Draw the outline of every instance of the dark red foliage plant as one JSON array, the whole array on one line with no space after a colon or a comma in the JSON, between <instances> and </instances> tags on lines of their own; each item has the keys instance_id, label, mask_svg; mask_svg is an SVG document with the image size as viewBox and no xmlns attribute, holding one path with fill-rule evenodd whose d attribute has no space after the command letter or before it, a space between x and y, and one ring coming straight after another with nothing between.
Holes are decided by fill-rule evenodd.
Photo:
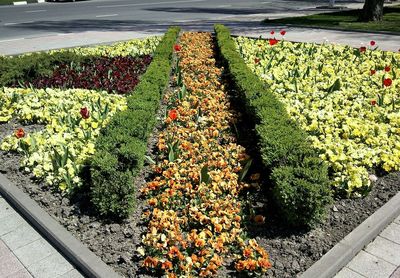
<instances>
[{"instance_id":1,"label":"dark red foliage plant","mask_svg":"<svg viewBox=\"0 0 400 278\"><path fill-rule=\"evenodd\" d=\"M30 83L37 88L45 88L49 87L56 88L77 88L103 90L110 92L125 94L131 92L138 83L140 76L144 73L152 58L148 55L140 57L133 57L129 56L125 57L120 56L116 57L95 57L88 61L81 64L65 63L58 65L50 76L43 76L36 79Z\"/></svg>"}]
</instances>

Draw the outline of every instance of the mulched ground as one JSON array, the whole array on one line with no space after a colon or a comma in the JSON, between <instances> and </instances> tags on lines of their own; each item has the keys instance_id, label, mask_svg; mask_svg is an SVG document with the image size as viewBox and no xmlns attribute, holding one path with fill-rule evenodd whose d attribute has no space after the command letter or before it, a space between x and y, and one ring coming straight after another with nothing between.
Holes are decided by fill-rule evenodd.
<instances>
[{"instance_id":1,"label":"mulched ground","mask_svg":"<svg viewBox=\"0 0 400 278\"><path fill-rule=\"evenodd\" d=\"M283 226L278 217L262 198L265 194L255 193L251 202L257 212L266 215L266 222L262 225L248 224L249 237L254 237L269 251L273 267L266 277L294 277L308 268L339 241L376 210L384 204L400 190L400 173L393 173L379 178L368 197L361 199L338 199L330 209L326 222L310 231L295 229ZM140 259L135 251L140 245L141 235L146 227L141 225L141 213L144 207L143 201L139 198L137 212L121 223L116 223L111 220L99 220L90 206L87 196L83 195L70 200L43 184L35 181L28 175L21 172L18 167L20 156L15 154L0 152L0 170L9 180L27 193L43 208L71 232L77 238L118 272L127 277L146 277L138 267ZM18 123L13 122L0 125L0 141L8 134L19 127ZM145 169L142 176L138 178L139 187L149 174L149 170ZM25 131L39 130L41 126L24 126Z\"/></svg>"}]
</instances>

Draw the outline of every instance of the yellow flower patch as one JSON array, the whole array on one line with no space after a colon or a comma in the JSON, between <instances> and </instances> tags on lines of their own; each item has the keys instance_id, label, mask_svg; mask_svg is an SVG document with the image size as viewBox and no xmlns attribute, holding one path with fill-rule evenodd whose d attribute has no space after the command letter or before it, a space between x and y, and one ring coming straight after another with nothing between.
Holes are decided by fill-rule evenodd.
<instances>
[{"instance_id":1,"label":"yellow flower patch","mask_svg":"<svg viewBox=\"0 0 400 278\"><path fill-rule=\"evenodd\" d=\"M400 170L400 98L399 94L400 88L400 54L375 50L362 51L347 46L329 45L319 45L308 43L294 43L283 41L271 46L268 41L241 37L236 39L238 49L248 65L267 85L274 94L285 104L288 114L306 130L313 145L320 153L320 157L329 163L331 169L335 187L342 191L358 196L368 191L370 187L369 173L379 168L389 172Z\"/></svg>"},{"instance_id":2,"label":"yellow flower patch","mask_svg":"<svg viewBox=\"0 0 400 278\"><path fill-rule=\"evenodd\" d=\"M36 178L45 180L47 184L57 186L62 190L71 190L82 185L82 181L79 175L83 167L87 164L90 157L95 151L95 141L102 127L106 125L117 111L126 109L126 99L122 96L101 92L78 89L61 90L57 89L32 89L2 88L0 92L0 101L2 105L0 109L0 122L7 122L13 118L23 123L38 123L44 125L44 130L29 132L22 127L8 136L1 142L0 149L4 151L17 151L23 155L21 166L28 172L32 172Z\"/></svg>"}]
</instances>

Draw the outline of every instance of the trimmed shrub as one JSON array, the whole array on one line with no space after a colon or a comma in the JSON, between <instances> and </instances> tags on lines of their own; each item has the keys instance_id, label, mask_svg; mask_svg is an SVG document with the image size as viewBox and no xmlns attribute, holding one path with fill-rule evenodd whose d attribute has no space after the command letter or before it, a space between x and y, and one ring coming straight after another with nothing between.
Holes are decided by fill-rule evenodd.
<instances>
[{"instance_id":1,"label":"trimmed shrub","mask_svg":"<svg viewBox=\"0 0 400 278\"><path fill-rule=\"evenodd\" d=\"M270 178L273 184L273 197L287 223L297 226L311 226L323 220L327 206L332 200L327 166L320 158L307 139L307 134L298 127L297 123L290 119L283 104L279 101L261 80L249 69L236 49L235 44L230 35L229 29L222 25L215 25L218 45L221 55L244 104L246 112L255 125L258 144L263 164L272 173Z\"/></svg>"},{"instance_id":2,"label":"trimmed shrub","mask_svg":"<svg viewBox=\"0 0 400 278\"><path fill-rule=\"evenodd\" d=\"M160 105L161 98L170 78L173 46L180 31L179 27L171 27L166 33L156 49L151 63L132 94L127 97L128 109L114 116L109 124L101 133L96 143L96 152L90 164L91 188L91 199L93 204L102 215L110 217L127 218L135 207L135 192L134 179L140 172L143 166L149 136L156 124L156 114Z\"/></svg>"}]
</instances>

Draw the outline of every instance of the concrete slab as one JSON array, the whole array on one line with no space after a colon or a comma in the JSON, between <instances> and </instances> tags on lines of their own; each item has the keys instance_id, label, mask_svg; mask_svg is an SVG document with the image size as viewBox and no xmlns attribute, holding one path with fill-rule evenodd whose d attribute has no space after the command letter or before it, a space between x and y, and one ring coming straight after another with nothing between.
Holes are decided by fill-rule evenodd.
<instances>
[{"instance_id":1,"label":"concrete slab","mask_svg":"<svg viewBox=\"0 0 400 278\"><path fill-rule=\"evenodd\" d=\"M21 262L25 267L27 267L38 262L47 257L57 252L47 241L42 238L39 239L31 243L17 249L13 252L15 255Z\"/></svg>"},{"instance_id":2,"label":"concrete slab","mask_svg":"<svg viewBox=\"0 0 400 278\"><path fill-rule=\"evenodd\" d=\"M32 275L25 269L23 269L15 273L10 275L11 276L7 276L7 278L32 278Z\"/></svg>"},{"instance_id":3,"label":"concrete slab","mask_svg":"<svg viewBox=\"0 0 400 278\"><path fill-rule=\"evenodd\" d=\"M390 277L391 278L400 278L400 265L392 274Z\"/></svg>"},{"instance_id":4,"label":"concrete slab","mask_svg":"<svg viewBox=\"0 0 400 278\"><path fill-rule=\"evenodd\" d=\"M16 257L10 252L11 253L6 254L1 257L0 258L0 277L8 277L8 276L17 272L25 268L23 266Z\"/></svg>"},{"instance_id":5,"label":"concrete slab","mask_svg":"<svg viewBox=\"0 0 400 278\"><path fill-rule=\"evenodd\" d=\"M1 257L10 253L11 253L11 251L7 246L1 239L0 241L0 257Z\"/></svg>"},{"instance_id":6,"label":"concrete slab","mask_svg":"<svg viewBox=\"0 0 400 278\"><path fill-rule=\"evenodd\" d=\"M345 267L333 278L364 278L366 277L362 275L346 267Z\"/></svg>"},{"instance_id":7,"label":"concrete slab","mask_svg":"<svg viewBox=\"0 0 400 278\"><path fill-rule=\"evenodd\" d=\"M19 215L16 213L8 217L6 217L0 218L0 224L1 222L0 229L0 236L2 236L16 229L20 226L27 222Z\"/></svg>"},{"instance_id":8,"label":"concrete slab","mask_svg":"<svg viewBox=\"0 0 400 278\"><path fill-rule=\"evenodd\" d=\"M365 251L375 256L395 265L400 265L400 244L397 244L385 238L378 236L375 240L366 247Z\"/></svg>"},{"instance_id":9,"label":"concrete slab","mask_svg":"<svg viewBox=\"0 0 400 278\"><path fill-rule=\"evenodd\" d=\"M12 251L17 249L38 239L41 237L39 233L34 230L29 224L25 223L14 230L0 237L4 242Z\"/></svg>"},{"instance_id":10,"label":"concrete slab","mask_svg":"<svg viewBox=\"0 0 400 278\"><path fill-rule=\"evenodd\" d=\"M395 223L400 225L400 216L396 218L394 222L395 222Z\"/></svg>"},{"instance_id":11,"label":"concrete slab","mask_svg":"<svg viewBox=\"0 0 400 278\"><path fill-rule=\"evenodd\" d=\"M391 223L386 229L382 231L381 236L394 242L398 244L400 244L400 225L395 223Z\"/></svg>"},{"instance_id":12,"label":"concrete slab","mask_svg":"<svg viewBox=\"0 0 400 278\"><path fill-rule=\"evenodd\" d=\"M28 271L36 278L51 278L58 277L67 273L75 268L69 263L66 260L63 256L58 253L55 253L32 265L27 267Z\"/></svg>"},{"instance_id":13,"label":"concrete slab","mask_svg":"<svg viewBox=\"0 0 400 278\"><path fill-rule=\"evenodd\" d=\"M79 272L75 269L71 271L70 271L59 277L60 278L84 278L84 276Z\"/></svg>"},{"instance_id":14,"label":"concrete slab","mask_svg":"<svg viewBox=\"0 0 400 278\"><path fill-rule=\"evenodd\" d=\"M393 272L397 266L387 262L384 260L376 257L362 250L347 266L350 269L354 271L363 275L368 278L388 278Z\"/></svg>"},{"instance_id":15,"label":"concrete slab","mask_svg":"<svg viewBox=\"0 0 400 278\"><path fill-rule=\"evenodd\" d=\"M0 200L0 218L4 218L5 217L10 216L16 213L12 207L2 198Z\"/></svg>"}]
</instances>

